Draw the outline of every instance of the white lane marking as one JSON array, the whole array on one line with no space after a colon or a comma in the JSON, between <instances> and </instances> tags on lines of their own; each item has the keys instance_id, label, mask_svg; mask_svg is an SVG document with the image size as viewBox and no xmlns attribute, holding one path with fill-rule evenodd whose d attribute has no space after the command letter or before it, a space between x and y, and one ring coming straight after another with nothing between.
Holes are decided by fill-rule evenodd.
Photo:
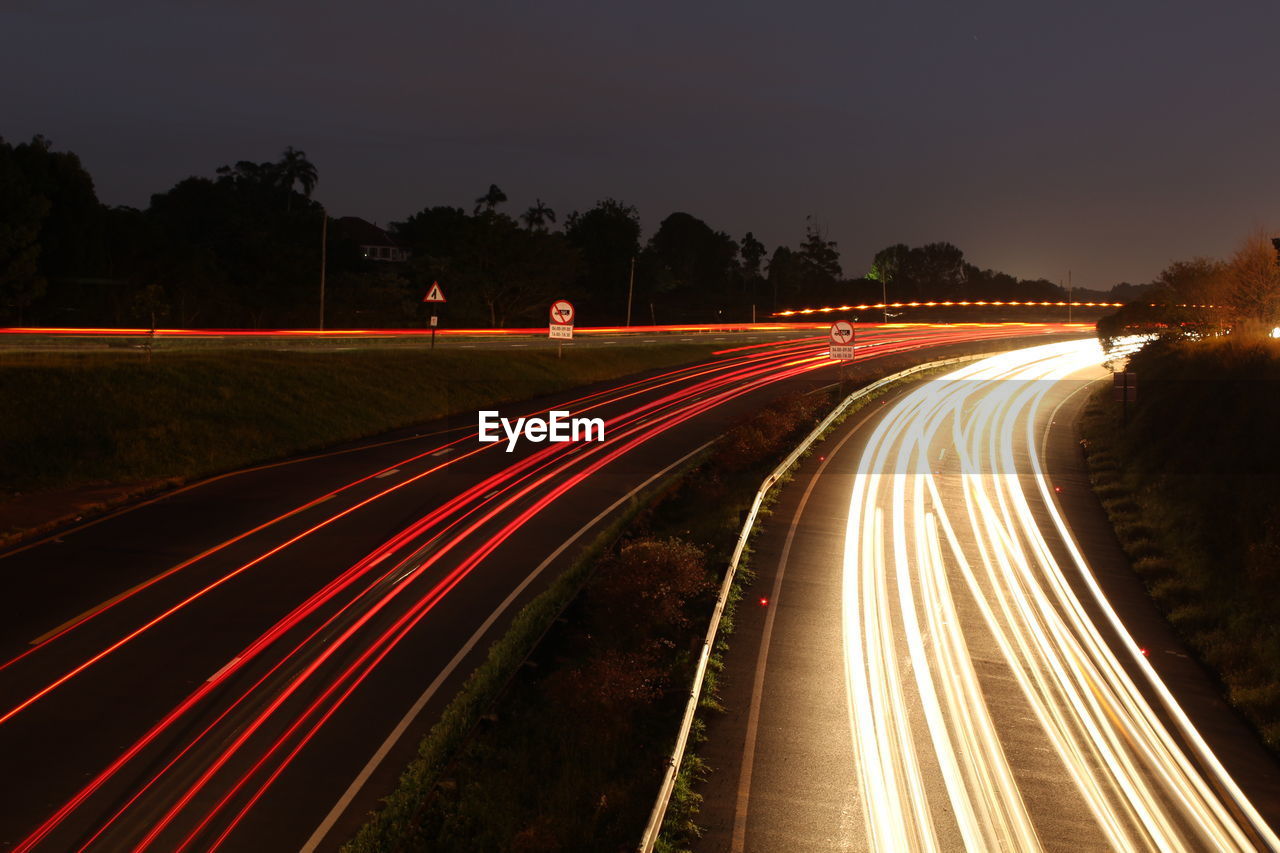
<instances>
[{"instance_id":1,"label":"white lane marking","mask_svg":"<svg viewBox=\"0 0 1280 853\"><path fill-rule=\"evenodd\" d=\"M206 683L214 682L229 670L235 666L242 658L238 656L231 660L206 680Z\"/></svg>"},{"instance_id":2,"label":"white lane marking","mask_svg":"<svg viewBox=\"0 0 1280 853\"><path fill-rule=\"evenodd\" d=\"M450 454L454 452L456 448L452 447L447 447L430 454L430 457L435 458L444 456Z\"/></svg>"},{"instance_id":3,"label":"white lane marking","mask_svg":"<svg viewBox=\"0 0 1280 853\"><path fill-rule=\"evenodd\" d=\"M603 510L579 529L541 562L507 597L488 617L431 683L382 743L300 850L300 853L312 853L319 845L368 779L445 681L470 653L498 619L541 573L550 564L589 530L638 493L706 448L713 442L707 442L654 474Z\"/></svg>"},{"instance_id":4,"label":"white lane marking","mask_svg":"<svg viewBox=\"0 0 1280 853\"><path fill-rule=\"evenodd\" d=\"M375 479L382 479L393 475L399 472L400 468L393 468L375 475Z\"/></svg>"},{"instance_id":5,"label":"white lane marking","mask_svg":"<svg viewBox=\"0 0 1280 853\"><path fill-rule=\"evenodd\" d=\"M779 560L779 566L771 592L756 665L740 771L730 852L741 853L745 848L745 836L758 727L768 656L775 617L780 599L782 585L795 535L812 492L826 468L844 446L878 410L864 416L830 451L812 476L793 515Z\"/></svg>"}]
</instances>

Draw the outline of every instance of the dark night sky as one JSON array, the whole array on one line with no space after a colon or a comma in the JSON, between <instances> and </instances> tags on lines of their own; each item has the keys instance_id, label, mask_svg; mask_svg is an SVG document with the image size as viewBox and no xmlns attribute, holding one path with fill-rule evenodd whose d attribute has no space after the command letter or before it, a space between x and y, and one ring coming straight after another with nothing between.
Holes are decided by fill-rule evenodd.
<instances>
[{"instance_id":1,"label":"dark night sky","mask_svg":"<svg viewBox=\"0 0 1280 853\"><path fill-rule=\"evenodd\" d=\"M874 251L890 243L950 240L974 262L1028 277L1066 278L1089 287L1150 280L1169 260L1200 254L1226 256L1247 232L1280 222L1280 3L1113 0L1109 2L666 2L422 3L72 2L0 0L0 136L17 142L39 132L82 157L105 203L145 206L151 193L238 159L273 160L290 143L305 150L321 171L316 195L335 215L356 214L385 224L433 203L469 206L494 181L508 193L514 215L540 196L562 215L610 195L637 205L648 234L670 211L685 210L736 237L751 229L770 246L799 243L809 213L839 242L847 274L864 272Z\"/></svg>"}]
</instances>

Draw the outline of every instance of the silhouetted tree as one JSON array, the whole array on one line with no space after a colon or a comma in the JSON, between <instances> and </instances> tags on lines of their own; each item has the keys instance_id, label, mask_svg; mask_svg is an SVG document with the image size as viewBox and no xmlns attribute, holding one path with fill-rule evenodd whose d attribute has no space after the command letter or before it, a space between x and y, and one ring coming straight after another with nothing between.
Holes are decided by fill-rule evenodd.
<instances>
[{"instance_id":1,"label":"silhouetted tree","mask_svg":"<svg viewBox=\"0 0 1280 853\"><path fill-rule=\"evenodd\" d=\"M650 241L649 248L664 270L664 288L670 291L686 314L685 319L713 320L721 317L721 313L730 307L728 300L739 246L726 234L714 230L702 220L683 212L676 212L664 219Z\"/></svg>"},{"instance_id":2,"label":"silhouetted tree","mask_svg":"<svg viewBox=\"0 0 1280 853\"><path fill-rule=\"evenodd\" d=\"M495 184L491 184L487 192L482 196L476 199L475 207L472 213L479 214L482 210L493 213L499 204L505 203L508 199L505 193Z\"/></svg>"},{"instance_id":3,"label":"silhouetted tree","mask_svg":"<svg viewBox=\"0 0 1280 853\"><path fill-rule=\"evenodd\" d=\"M631 260L640 254L639 240L640 230L639 214L634 207L607 197L585 212L573 212L565 220L565 236L570 244L579 251L583 264L577 288L590 314L600 321L620 321L625 313L626 293Z\"/></svg>"},{"instance_id":4,"label":"silhouetted tree","mask_svg":"<svg viewBox=\"0 0 1280 853\"><path fill-rule=\"evenodd\" d=\"M541 199L537 198L534 205L529 208L521 217L529 230L545 230L548 223L556 223L556 215L553 209L543 203Z\"/></svg>"},{"instance_id":5,"label":"silhouetted tree","mask_svg":"<svg viewBox=\"0 0 1280 853\"><path fill-rule=\"evenodd\" d=\"M18 325L23 323L26 310L44 293L45 281L39 270L40 245L39 236L51 206L47 199L36 193L19 166L13 147L0 140L0 310L16 319Z\"/></svg>"},{"instance_id":6,"label":"silhouetted tree","mask_svg":"<svg viewBox=\"0 0 1280 853\"><path fill-rule=\"evenodd\" d=\"M290 208L295 185L300 185L303 196L310 198L318 179L318 170L307 158L304 152L290 146L285 149L276 165L279 183L287 193Z\"/></svg>"},{"instance_id":7,"label":"silhouetted tree","mask_svg":"<svg viewBox=\"0 0 1280 853\"><path fill-rule=\"evenodd\" d=\"M1262 232L1256 232L1244 240L1225 268L1227 294L1231 307L1232 321L1241 326L1256 326L1267 331L1280 320L1280 267L1277 263L1276 249Z\"/></svg>"},{"instance_id":8,"label":"silhouetted tree","mask_svg":"<svg viewBox=\"0 0 1280 853\"><path fill-rule=\"evenodd\" d=\"M827 301L834 293L834 286L843 276L839 260L839 254L836 243L825 238L810 217L806 223L806 235L796 256L799 263L800 280L798 286L804 299L819 302Z\"/></svg>"},{"instance_id":9,"label":"silhouetted tree","mask_svg":"<svg viewBox=\"0 0 1280 853\"><path fill-rule=\"evenodd\" d=\"M749 280L759 279L762 273L762 264L767 252L765 245L761 242L749 231L743 237L740 247L741 265L744 276Z\"/></svg>"},{"instance_id":10,"label":"silhouetted tree","mask_svg":"<svg viewBox=\"0 0 1280 853\"><path fill-rule=\"evenodd\" d=\"M793 250L785 246L779 246L775 250L768 264L768 282L771 293L771 310L776 311L787 306L791 300L797 296L799 284L802 278L802 262Z\"/></svg>"}]
</instances>

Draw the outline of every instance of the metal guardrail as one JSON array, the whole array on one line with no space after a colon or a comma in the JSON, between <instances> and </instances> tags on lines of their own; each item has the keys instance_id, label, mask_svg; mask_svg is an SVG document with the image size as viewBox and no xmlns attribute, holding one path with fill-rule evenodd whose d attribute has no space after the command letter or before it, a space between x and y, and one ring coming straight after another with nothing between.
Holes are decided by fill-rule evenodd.
<instances>
[{"instance_id":1,"label":"metal guardrail","mask_svg":"<svg viewBox=\"0 0 1280 853\"><path fill-rule=\"evenodd\" d=\"M766 495L821 435L854 404L885 387L915 374L954 364L964 363L990 357L993 352L955 357L921 364L882 378L849 395L828 414L764 480L758 490L740 533L717 597L711 621L701 648L689 699L684 712L677 740L667 763L659 793L638 847L639 853L651 853L658 839L684 754L699 701L705 675L725 606L743 553Z\"/></svg>"}]
</instances>

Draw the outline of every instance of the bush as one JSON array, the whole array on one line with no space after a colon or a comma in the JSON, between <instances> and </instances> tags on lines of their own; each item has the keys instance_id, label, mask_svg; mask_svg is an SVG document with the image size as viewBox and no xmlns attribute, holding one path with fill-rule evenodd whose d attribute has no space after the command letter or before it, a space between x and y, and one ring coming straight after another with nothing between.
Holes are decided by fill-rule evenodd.
<instances>
[{"instance_id":1,"label":"bush","mask_svg":"<svg viewBox=\"0 0 1280 853\"><path fill-rule=\"evenodd\" d=\"M1134 560L1133 569L1150 584L1174 575L1175 568L1169 560L1162 556L1149 556Z\"/></svg>"},{"instance_id":2,"label":"bush","mask_svg":"<svg viewBox=\"0 0 1280 853\"><path fill-rule=\"evenodd\" d=\"M672 538L663 540L643 539L628 544L615 556L605 561L587 592L586 603L597 631L632 635L642 632L662 634L689 624L684 608L689 601L710 589L712 584L702 550L686 542Z\"/></svg>"}]
</instances>

